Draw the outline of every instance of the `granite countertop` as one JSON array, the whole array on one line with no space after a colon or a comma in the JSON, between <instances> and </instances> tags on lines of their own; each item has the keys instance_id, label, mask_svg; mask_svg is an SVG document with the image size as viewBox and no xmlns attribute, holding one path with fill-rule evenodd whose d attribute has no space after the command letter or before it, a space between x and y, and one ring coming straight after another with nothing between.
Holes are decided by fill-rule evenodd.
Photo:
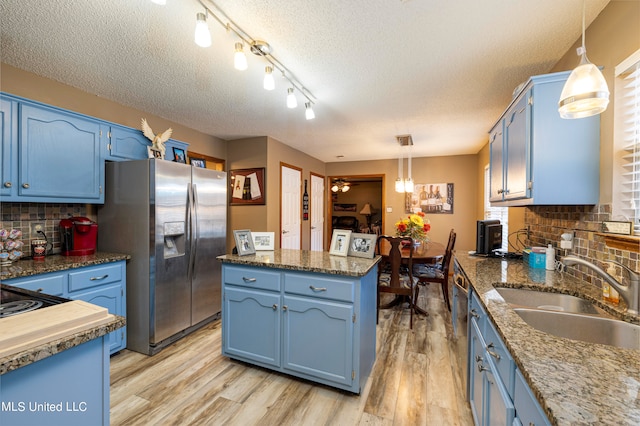
<instances>
[{"instance_id":1,"label":"granite countertop","mask_svg":"<svg viewBox=\"0 0 640 426\"><path fill-rule=\"evenodd\" d=\"M216 258L225 263L230 263L271 268L283 269L358 277L365 276L380 260L380 256L376 256L372 259L349 256L348 257L331 255L327 252L286 249L279 249L272 251L258 251L254 254L242 256L231 254L223 255Z\"/></svg>"},{"instance_id":2,"label":"granite countertop","mask_svg":"<svg viewBox=\"0 0 640 426\"><path fill-rule=\"evenodd\" d=\"M117 315L109 315L113 318L108 322L104 324L68 334L45 343L16 352L0 358L0 376L9 372L57 354L69 349L105 335L109 333L125 326L126 322L125 318ZM34 312L34 313L45 314L46 308Z\"/></svg>"},{"instance_id":3,"label":"granite countertop","mask_svg":"<svg viewBox=\"0 0 640 426\"><path fill-rule=\"evenodd\" d=\"M44 260L33 260L29 259L16 261L9 266L4 266L0 267L0 279L4 280L41 274L107 263L130 259L130 256L126 254L103 252L96 252L95 254L83 256L66 256L56 255L46 256Z\"/></svg>"},{"instance_id":4,"label":"granite countertop","mask_svg":"<svg viewBox=\"0 0 640 426\"><path fill-rule=\"evenodd\" d=\"M600 288L563 273L541 269L531 269L520 260L508 260L472 257L465 253L456 253L455 257L494 324L543 409L552 423L560 425L640 425L640 350L624 349L561 338L539 331L526 324L495 290L495 287L529 288L575 295L589 300L610 314L628 322L640 323L640 317L631 315L625 312L624 300L617 307L602 301Z\"/></svg>"}]
</instances>

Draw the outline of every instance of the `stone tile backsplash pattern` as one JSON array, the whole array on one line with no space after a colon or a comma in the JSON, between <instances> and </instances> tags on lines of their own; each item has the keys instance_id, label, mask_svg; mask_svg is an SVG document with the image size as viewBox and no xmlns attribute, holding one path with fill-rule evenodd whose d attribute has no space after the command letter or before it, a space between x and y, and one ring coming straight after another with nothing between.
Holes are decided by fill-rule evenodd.
<instances>
[{"instance_id":1,"label":"stone tile backsplash pattern","mask_svg":"<svg viewBox=\"0 0 640 426\"><path fill-rule=\"evenodd\" d=\"M30 203L3 203L0 206L0 228L9 230L12 229L20 229L23 234L22 240L24 243L24 256L31 256L31 248L30 241L33 239L41 239L41 235L31 235L31 222L40 222L44 223L44 232L49 242L53 244L53 253L58 254L61 250L61 241L59 229L59 220L74 216L82 216L87 217L93 221L97 221L97 217L92 206L83 204Z\"/></svg>"},{"instance_id":2,"label":"stone tile backsplash pattern","mask_svg":"<svg viewBox=\"0 0 640 426\"><path fill-rule=\"evenodd\" d=\"M601 229L602 222L611 220L611 205L603 204L592 206L536 206L526 207L524 216L525 226L529 226L530 232L529 245L546 247L550 242L556 250L556 259L569 254L575 254L592 262L606 271L610 264L604 262L614 260L630 268L636 272L640 272L639 253L607 247L603 237L597 234ZM602 286L602 280L595 275L588 269L583 267L579 270L573 267L567 269L567 273L600 287ZM574 232L574 244L572 250L559 249L560 235L565 232ZM616 279L626 285L628 280L621 267L615 266L615 272L609 271Z\"/></svg>"}]
</instances>

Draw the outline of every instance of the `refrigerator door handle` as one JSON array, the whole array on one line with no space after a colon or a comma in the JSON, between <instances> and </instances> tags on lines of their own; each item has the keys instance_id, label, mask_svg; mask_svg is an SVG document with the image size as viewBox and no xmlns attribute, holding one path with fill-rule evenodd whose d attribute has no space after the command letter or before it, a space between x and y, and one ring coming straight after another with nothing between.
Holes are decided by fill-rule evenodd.
<instances>
[{"instance_id":1,"label":"refrigerator door handle","mask_svg":"<svg viewBox=\"0 0 640 426\"><path fill-rule=\"evenodd\" d=\"M191 189L192 199L191 217L192 247L190 260L191 278L195 280L195 266L197 254L198 246L198 233L199 229L198 216L198 193L196 184L192 184Z\"/></svg>"},{"instance_id":2,"label":"refrigerator door handle","mask_svg":"<svg viewBox=\"0 0 640 426\"><path fill-rule=\"evenodd\" d=\"M190 282L192 279L193 250L193 242L194 238L193 231L193 207L192 184L188 182L187 187L187 223L187 241L189 249L189 255L187 267L187 278Z\"/></svg>"}]
</instances>

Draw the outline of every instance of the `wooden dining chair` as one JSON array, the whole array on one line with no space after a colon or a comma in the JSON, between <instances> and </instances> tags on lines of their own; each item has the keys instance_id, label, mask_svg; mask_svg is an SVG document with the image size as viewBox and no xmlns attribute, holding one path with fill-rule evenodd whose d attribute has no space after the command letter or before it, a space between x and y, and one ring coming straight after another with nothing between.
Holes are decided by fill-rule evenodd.
<instances>
[{"instance_id":1,"label":"wooden dining chair","mask_svg":"<svg viewBox=\"0 0 640 426\"><path fill-rule=\"evenodd\" d=\"M413 320L413 313L415 304L414 295L415 279L413 275L413 266L412 262L414 249L413 243L413 239L409 237L396 237L384 235L378 238L376 245L377 249L377 253L381 254L381 241L386 241L390 247L388 255L383 255L378 265L377 296L377 302L376 323L378 323L381 293L391 293L396 295L396 297L403 297L408 300L410 311L410 327L412 330ZM403 242L407 245L408 257L405 258L407 264L403 264L402 252L403 246Z\"/></svg>"},{"instance_id":2,"label":"wooden dining chair","mask_svg":"<svg viewBox=\"0 0 640 426\"><path fill-rule=\"evenodd\" d=\"M453 251L455 246L456 236L454 229L451 229L445 253L440 263L433 265L426 266L424 265L417 265L414 269L414 275L417 280L414 299L416 304L418 299L420 287L432 283L438 283L441 285L443 293L443 297L449 311L451 311L448 288L449 274L449 270Z\"/></svg>"}]
</instances>

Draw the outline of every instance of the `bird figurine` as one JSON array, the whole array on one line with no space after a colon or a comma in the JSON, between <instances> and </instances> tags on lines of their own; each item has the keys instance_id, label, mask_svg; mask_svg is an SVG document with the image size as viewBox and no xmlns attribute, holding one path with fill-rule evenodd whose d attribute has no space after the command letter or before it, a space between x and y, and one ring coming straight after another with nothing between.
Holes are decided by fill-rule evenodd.
<instances>
[{"instance_id":1,"label":"bird figurine","mask_svg":"<svg viewBox=\"0 0 640 426\"><path fill-rule=\"evenodd\" d=\"M145 118L142 118L141 121L142 130L145 137L152 141L152 149L156 150L161 152L162 158L165 158L165 142L168 141L172 134L172 128L170 128L161 133L157 135L154 134L152 129L148 124Z\"/></svg>"}]
</instances>

